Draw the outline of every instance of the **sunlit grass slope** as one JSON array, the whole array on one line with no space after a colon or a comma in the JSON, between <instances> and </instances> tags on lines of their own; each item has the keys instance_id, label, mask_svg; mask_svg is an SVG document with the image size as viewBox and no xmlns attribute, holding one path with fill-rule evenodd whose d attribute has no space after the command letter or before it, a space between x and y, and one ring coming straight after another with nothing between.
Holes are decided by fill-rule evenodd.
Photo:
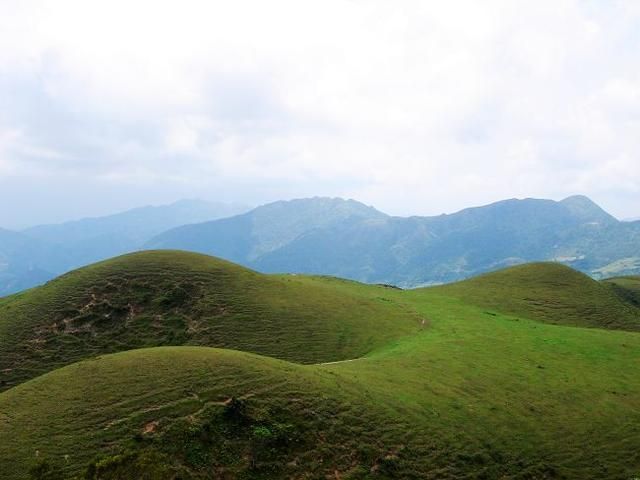
<instances>
[{"instance_id":1,"label":"sunlit grass slope","mask_svg":"<svg viewBox=\"0 0 640 480\"><path fill-rule=\"evenodd\" d=\"M412 337L402 339L362 359L328 365L304 366L239 352L193 347L171 347L131 351L84 361L50 373L0 394L0 438L12 440L0 442L0 469L8 480L23 478L28 469L44 458L60 465L69 477L84 471L92 458L126 451L158 453L154 463L166 465L166 479L178 472L185 478L269 478L321 478L338 472L339 478L588 478L629 479L640 470L640 380L636 372L640 359L640 334L549 325L501 315L492 316L431 293L399 295L431 318L431 327ZM244 400L247 410L240 419L230 418L226 411L232 397ZM109 461L129 473L135 468L136 456Z\"/></svg>"},{"instance_id":2,"label":"sunlit grass slope","mask_svg":"<svg viewBox=\"0 0 640 480\"><path fill-rule=\"evenodd\" d=\"M555 263L532 263L513 267L479 276L468 280L437 287L443 294L452 296L464 302L503 312L510 313L545 322L568 325L630 330L640 330L640 309L626 298L618 293L606 282L599 282L566 266Z\"/></svg>"},{"instance_id":3,"label":"sunlit grass slope","mask_svg":"<svg viewBox=\"0 0 640 480\"><path fill-rule=\"evenodd\" d=\"M296 276L267 276L209 256L175 251L150 251L127 255L93 265L67 274L46 285L0 301L0 390L61 366L99 354L161 345L204 345L248 351L301 363L318 363L358 357L394 338L415 332L420 326L420 320L415 314L392 303L366 297L352 291L336 290L331 283L311 282Z\"/></svg>"},{"instance_id":4,"label":"sunlit grass slope","mask_svg":"<svg viewBox=\"0 0 640 480\"><path fill-rule=\"evenodd\" d=\"M312 470L325 471L324 461L347 468L362 445L364 455L375 455L365 449L370 445L377 453L376 431L367 427L376 424L375 415L359 410L363 406L340 392L340 383L334 376L282 361L241 352L200 347L162 347L113 354L64 367L0 394L0 438L7 441L0 442L0 470L3 480L26 478L30 465L41 459L49 459L64 469L65 477L81 473L97 453L119 453L124 448L150 448L171 456L166 475L158 472L148 478L160 480L181 472L180 478L224 478L247 474L270 476L301 475ZM127 464L127 470L118 479L138 478Z\"/></svg>"},{"instance_id":5,"label":"sunlit grass slope","mask_svg":"<svg viewBox=\"0 0 640 480\"><path fill-rule=\"evenodd\" d=\"M640 333L569 325L600 326L595 321L627 308L628 321L633 322L633 304L607 284L582 282L561 269L567 276L563 282L549 285L549 265L534 265L525 276L522 269L505 271L511 280L523 282L518 289L510 282L486 283L487 292L481 296L481 283L471 282L465 297L463 285L404 291L321 277L268 277L278 282L295 279L300 289L328 291L337 296L408 312L411 320L425 320L402 335L392 335L352 362L306 365L235 351L198 347L165 347L129 351L81 361L26 382L0 394L0 471L7 480L27 478L29 469L45 460L60 478L89 478L108 480L128 478L179 479L256 478L381 479L386 478L475 479L631 479L640 475ZM524 290L542 302L555 298L547 309L531 308L529 301L517 300ZM576 314L566 305L571 300L577 306L589 300L592 309Z\"/></svg>"}]
</instances>

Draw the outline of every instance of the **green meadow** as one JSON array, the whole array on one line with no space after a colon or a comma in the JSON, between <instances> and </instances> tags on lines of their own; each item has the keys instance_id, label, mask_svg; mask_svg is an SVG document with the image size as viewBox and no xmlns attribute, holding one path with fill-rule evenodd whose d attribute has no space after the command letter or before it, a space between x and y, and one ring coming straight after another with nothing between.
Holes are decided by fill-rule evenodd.
<instances>
[{"instance_id":1,"label":"green meadow","mask_svg":"<svg viewBox=\"0 0 640 480\"><path fill-rule=\"evenodd\" d=\"M2 479L188 479L247 478L369 479L400 478L463 479L631 479L640 475L640 279L632 277L596 281L567 267L547 263L519 266L453 284L407 291L332 278L295 275L263 275L211 257L175 251L154 251L123 256L64 275L44 286L0 300L0 470Z\"/></svg>"}]
</instances>

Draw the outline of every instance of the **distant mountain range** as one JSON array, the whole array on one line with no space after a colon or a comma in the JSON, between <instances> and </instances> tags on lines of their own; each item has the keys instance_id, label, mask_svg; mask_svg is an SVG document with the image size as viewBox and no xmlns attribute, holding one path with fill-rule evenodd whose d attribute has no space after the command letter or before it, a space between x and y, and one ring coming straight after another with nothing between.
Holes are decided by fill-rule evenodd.
<instances>
[{"instance_id":1,"label":"distant mountain range","mask_svg":"<svg viewBox=\"0 0 640 480\"><path fill-rule=\"evenodd\" d=\"M337 198L313 198L276 202L247 211L246 207L195 201L182 201L163 207L145 207L110 216L35 227L19 232L0 229L0 296L36 285L71 269L123 253L143 249L180 249L215 255L264 272L303 273L332 275L373 283L386 283L406 287L450 282L506 266L533 261L548 260L562 262L597 278L640 273L640 222L620 222L584 196L573 196L559 202L539 199L507 200L450 214L430 217L393 217L356 201Z\"/></svg>"},{"instance_id":2,"label":"distant mountain range","mask_svg":"<svg viewBox=\"0 0 640 480\"><path fill-rule=\"evenodd\" d=\"M189 250L219 256L264 272L292 272L334 275L371 283L388 283L405 287L455 281L483 272L530 261L551 260L564 263L597 277L640 272L640 223L620 222L584 196L573 196L560 202L534 199L507 200L481 207L466 209L454 214L429 217L392 217L352 200L317 198L272 203L235 217L172 229L157 236L146 244L147 248Z\"/></svg>"}]
</instances>

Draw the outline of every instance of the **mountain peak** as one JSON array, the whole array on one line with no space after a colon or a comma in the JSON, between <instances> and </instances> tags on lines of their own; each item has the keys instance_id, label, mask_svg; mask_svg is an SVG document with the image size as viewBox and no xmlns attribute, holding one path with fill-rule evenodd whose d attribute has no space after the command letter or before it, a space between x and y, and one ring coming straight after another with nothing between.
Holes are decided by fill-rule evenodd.
<instances>
[{"instance_id":1,"label":"mountain peak","mask_svg":"<svg viewBox=\"0 0 640 480\"><path fill-rule=\"evenodd\" d=\"M328 197L317 196L313 197L301 198L273 202L258 208L254 211L267 210L285 209L293 211L300 211L308 209L316 212L321 211L333 212L334 214L344 216L382 217L386 215L373 207L352 199L346 199L339 197Z\"/></svg>"},{"instance_id":2,"label":"mountain peak","mask_svg":"<svg viewBox=\"0 0 640 480\"><path fill-rule=\"evenodd\" d=\"M590 198L585 195L578 194L576 195L572 195L560 201L560 203L567 204L578 204L585 205L594 206L599 208L596 203L591 200Z\"/></svg>"},{"instance_id":3,"label":"mountain peak","mask_svg":"<svg viewBox=\"0 0 640 480\"><path fill-rule=\"evenodd\" d=\"M602 208L585 195L573 195L559 202L562 205L570 211L575 216L585 221L594 222L610 222L615 221L615 218L602 209Z\"/></svg>"}]
</instances>

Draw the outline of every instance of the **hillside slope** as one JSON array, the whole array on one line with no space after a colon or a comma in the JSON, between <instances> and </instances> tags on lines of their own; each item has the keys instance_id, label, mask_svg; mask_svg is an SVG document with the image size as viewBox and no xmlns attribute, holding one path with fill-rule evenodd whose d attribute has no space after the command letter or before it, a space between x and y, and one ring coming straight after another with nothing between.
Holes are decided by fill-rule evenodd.
<instances>
[{"instance_id":1,"label":"hillside slope","mask_svg":"<svg viewBox=\"0 0 640 480\"><path fill-rule=\"evenodd\" d=\"M277 477L306 475L326 471L325 463L350 468L351 457L361 443L372 446L376 443L375 433L366 427L369 421L374 425L383 417L359 410L363 405L351 402L352 397L341 393L331 375L310 371L301 366L240 352L199 347L162 347L121 353L71 365L0 394L0 411L7 414L0 423L0 438L13 438L13 445L3 441L0 447L0 469L5 480L22 478L37 451L40 458L67 458L61 465L67 473L78 473L98 453L119 453L122 446L155 448L172 457L168 463L182 467L179 478ZM146 477L154 480L173 479L173 475L154 472L149 465ZM387 452L373 450L371 463ZM280 437L272 439L258 437L270 433ZM130 470L120 478L134 478ZM88 383L94 383L94 389L85 390Z\"/></svg>"},{"instance_id":2,"label":"hillside slope","mask_svg":"<svg viewBox=\"0 0 640 480\"><path fill-rule=\"evenodd\" d=\"M166 347L123 352L73 364L0 393L0 437L12 440L0 443L0 469L7 480L23 479L28 469L42 461L59 466L68 478L89 468L100 479L142 478L140 469L155 480L233 478L381 478L471 479L492 478L528 479L631 478L640 467L640 383L635 366L640 360L640 334L550 325L483 312L441 295L435 290L411 292L387 291L388 300L407 302L432 321L420 334L394 341L361 360L324 365L304 366L248 354L200 347Z\"/></svg>"},{"instance_id":3,"label":"hillside slope","mask_svg":"<svg viewBox=\"0 0 640 480\"><path fill-rule=\"evenodd\" d=\"M625 297L611 288L611 281L599 282L566 266L556 263L536 263L517 266L486 274L465 281L433 288L444 294L452 296L463 302L523 317L556 324L630 330L640 331L640 308L629 297Z\"/></svg>"},{"instance_id":4,"label":"hillside slope","mask_svg":"<svg viewBox=\"0 0 640 480\"><path fill-rule=\"evenodd\" d=\"M148 478L155 480L209 480L221 478L283 478L569 479L598 478L629 480L640 470L640 380L636 368L640 361L640 333L610 329L635 327L640 317L633 296L639 291L637 277L598 282L559 264L536 264L516 267L452 285L406 291L327 277L266 276L214 258L184 252L156 251L128 255L73 272L47 285L0 302L0 370L17 384L0 393L0 440L0 471L5 480L22 480L34 466L47 480ZM186 346L130 349L157 344L220 345L226 349Z\"/></svg>"},{"instance_id":5,"label":"hillside slope","mask_svg":"<svg viewBox=\"0 0 640 480\"><path fill-rule=\"evenodd\" d=\"M194 253L166 251L150 251L126 255L69 273L39 288L0 300L0 388L5 388L60 366L98 354L159 345L204 345L237 349L304 363L328 362L360 356L392 339L415 332L419 327L420 319L415 313L396 304L337 289L332 283L311 281L293 276L276 277L263 275L224 261Z\"/></svg>"},{"instance_id":6,"label":"hillside slope","mask_svg":"<svg viewBox=\"0 0 640 480\"><path fill-rule=\"evenodd\" d=\"M640 308L640 276L629 276L625 277L616 277L603 280L603 283L613 289L614 292L625 301L639 308Z\"/></svg>"}]
</instances>

